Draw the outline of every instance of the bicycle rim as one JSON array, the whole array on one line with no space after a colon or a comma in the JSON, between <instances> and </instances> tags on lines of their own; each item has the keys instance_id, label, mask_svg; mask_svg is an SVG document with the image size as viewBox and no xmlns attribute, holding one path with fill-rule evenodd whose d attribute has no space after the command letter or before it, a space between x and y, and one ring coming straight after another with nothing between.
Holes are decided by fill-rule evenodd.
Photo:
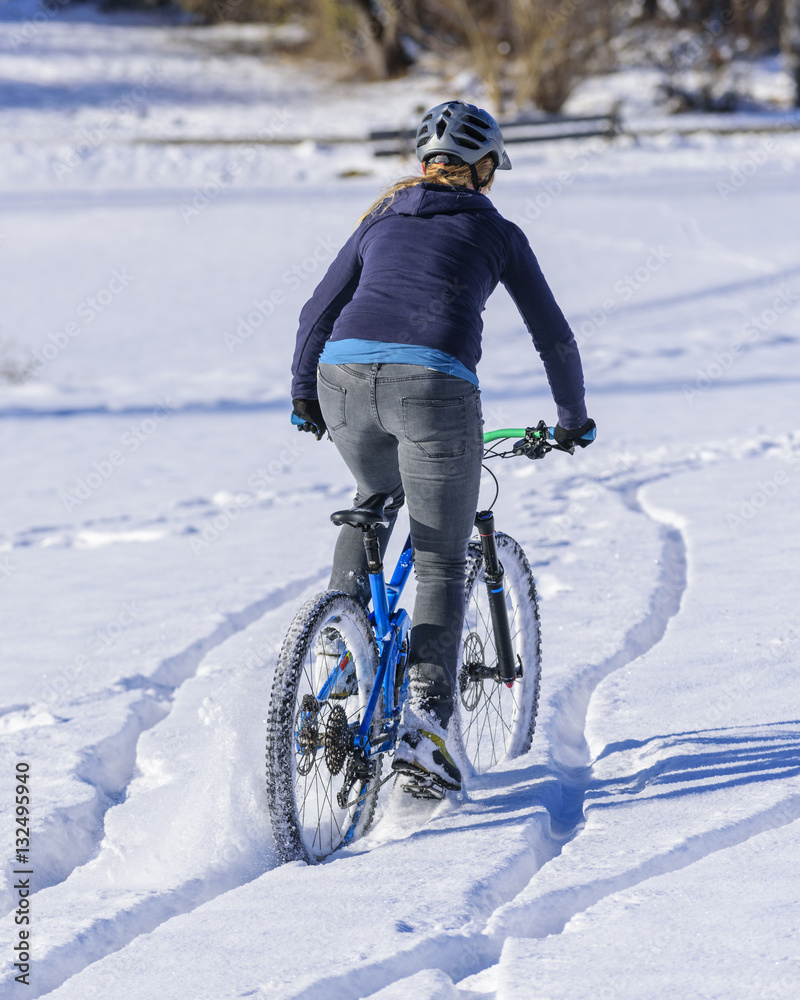
<instances>
[{"instance_id":1,"label":"bicycle rim","mask_svg":"<svg viewBox=\"0 0 800 1000\"><path fill-rule=\"evenodd\" d=\"M476 679L471 664L480 663L493 671L497 666L497 654L483 571L481 546L471 541L468 552L466 583L466 604L456 698L464 754L476 773L482 773L504 760L518 756L529 749L534 731L538 706L541 666L541 650L538 606L535 585L526 556L516 540L498 531L496 537L499 557L505 573L504 584L513 649L522 667L522 677L517 679L511 688L490 678Z\"/></svg>"},{"instance_id":2,"label":"bicycle rim","mask_svg":"<svg viewBox=\"0 0 800 1000\"><path fill-rule=\"evenodd\" d=\"M372 759L369 774L351 782L343 803L336 799L348 779L348 769L353 766L352 735L364 717L377 672L378 657L374 637L364 608L343 593L329 592L310 599L297 614L284 641L278 661L271 697L267 736L267 784L270 815L276 843L283 860L320 861L361 835L368 827L374 811L380 775L380 757ZM338 647L333 662L349 661L345 669L331 670L331 658L319 654ZM334 674L343 680L326 690L326 679ZM354 672L354 681L343 683L351 668ZM372 725L380 726L380 704Z\"/></svg>"}]
</instances>

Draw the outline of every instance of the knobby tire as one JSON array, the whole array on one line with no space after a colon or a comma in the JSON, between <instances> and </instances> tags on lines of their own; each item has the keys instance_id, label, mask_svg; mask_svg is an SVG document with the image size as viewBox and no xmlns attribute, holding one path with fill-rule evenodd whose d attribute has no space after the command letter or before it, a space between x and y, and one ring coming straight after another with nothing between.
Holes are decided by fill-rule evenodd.
<instances>
[{"instance_id":1,"label":"knobby tire","mask_svg":"<svg viewBox=\"0 0 800 1000\"><path fill-rule=\"evenodd\" d=\"M495 536L500 561L505 572L504 583L512 645L522 664L522 675L509 689L505 684L488 679L470 682L466 667L467 662L480 659L490 668L497 668L497 655L483 571L483 559L480 543L474 541L469 544L465 585L466 605L455 705L459 717L461 742L465 757L476 773L480 774L499 763L518 756L529 749L535 728L539 697L541 672L541 645L538 603L534 579L525 553L515 540L500 531Z\"/></svg>"},{"instance_id":2,"label":"knobby tire","mask_svg":"<svg viewBox=\"0 0 800 1000\"><path fill-rule=\"evenodd\" d=\"M381 757L373 758L369 780L356 780L342 809L335 800L346 774L346 763L340 767L347 730L353 731L363 718L378 669L378 650L365 608L344 593L329 591L309 599L296 614L280 650L270 701L266 747L267 795L270 817L277 848L282 861L300 860L317 863L363 834L372 822L380 781ZM322 630L341 639L355 662L358 692L347 697L316 700L325 682L317 655ZM373 720L373 732L381 727L381 700ZM312 720L303 728L298 720ZM317 702L315 708L307 699L308 695ZM317 739L307 738L310 731Z\"/></svg>"}]
</instances>

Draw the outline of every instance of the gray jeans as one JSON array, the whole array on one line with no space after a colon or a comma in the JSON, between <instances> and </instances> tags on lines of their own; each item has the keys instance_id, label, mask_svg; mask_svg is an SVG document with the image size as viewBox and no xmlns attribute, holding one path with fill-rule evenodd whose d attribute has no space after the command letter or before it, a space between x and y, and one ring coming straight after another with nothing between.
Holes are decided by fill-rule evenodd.
<instances>
[{"instance_id":1,"label":"gray jeans","mask_svg":"<svg viewBox=\"0 0 800 1000\"><path fill-rule=\"evenodd\" d=\"M450 718L464 611L464 582L467 545L472 532L478 499L483 448L480 392L470 382L421 366L401 364L320 364L318 371L319 401L333 441L357 483L356 505L376 493L392 494L394 510L389 528L379 534L384 548L404 496L408 506L417 590L413 613L409 662L410 685L415 697L446 726ZM365 603L370 598L362 531L343 525L336 544L330 588L345 591Z\"/></svg>"}]
</instances>

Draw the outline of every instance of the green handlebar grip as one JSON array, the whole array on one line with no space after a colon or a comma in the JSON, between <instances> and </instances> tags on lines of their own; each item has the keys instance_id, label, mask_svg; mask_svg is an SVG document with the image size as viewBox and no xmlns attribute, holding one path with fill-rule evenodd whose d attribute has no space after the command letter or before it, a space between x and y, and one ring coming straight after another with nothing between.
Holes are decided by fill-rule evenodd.
<instances>
[{"instance_id":1,"label":"green handlebar grip","mask_svg":"<svg viewBox=\"0 0 800 1000\"><path fill-rule=\"evenodd\" d=\"M493 431L485 432L483 436L484 443L487 444L493 441L508 438L524 438L526 433L526 428L520 429L501 429Z\"/></svg>"}]
</instances>

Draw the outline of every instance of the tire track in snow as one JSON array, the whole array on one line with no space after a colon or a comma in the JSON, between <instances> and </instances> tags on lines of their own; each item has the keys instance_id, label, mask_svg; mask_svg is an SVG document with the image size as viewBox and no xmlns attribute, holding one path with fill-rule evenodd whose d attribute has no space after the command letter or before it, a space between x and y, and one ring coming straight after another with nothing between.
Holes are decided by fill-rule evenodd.
<instances>
[{"instance_id":1,"label":"tire track in snow","mask_svg":"<svg viewBox=\"0 0 800 1000\"><path fill-rule=\"evenodd\" d=\"M793 795L781 802L719 828L692 835L670 849L648 858L632 869L584 885L558 889L521 905L512 899L495 910L481 930L461 934L450 932L424 940L415 948L370 967L322 981L296 995L292 1000L321 1000L339 990L365 985L377 992L376 978L383 978L383 985L395 985L425 969L440 969L450 977L456 989L467 980L498 965L507 938L542 938L562 932L570 920L606 897L635 886L647 879L685 868L715 852L738 846L765 831L793 823L800 817L800 795ZM565 844L580 835L584 820L584 801L592 781L592 763L585 732L588 708L595 690L605 678L652 650L663 638L671 619L678 613L687 584L687 547L678 517L649 506L640 493L651 482L671 475L664 471L621 491L626 506L661 525L662 543L660 585L652 595L648 614L628 631L619 649L599 665L586 669L582 678L553 701L556 719L556 780L539 797L550 813L554 833L564 838L555 848L550 860L558 855ZM494 997L495 991L470 983L460 993L465 997ZM403 973L399 981L394 977L398 969Z\"/></svg>"},{"instance_id":2,"label":"tire track in snow","mask_svg":"<svg viewBox=\"0 0 800 1000\"><path fill-rule=\"evenodd\" d=\"M135 518L127 514L90 519L83 522L39 525L0 535L0 552L33 548L97 548L112 544L129 543L155 543L169 537L191 538L201 533L198 524L213 520L225 507L213 497L199 497L175 502L160 516L148 518ZM339 499L345 490L340 486L316 485L303 490L237 491L237 496L248 499L247 505L238 504L239 515L250 515L293 505L300 498L307 500L310 495L324 498ZM224 500L234 502L231 495Z\"/></svg>"},{"instance_id":3,"label":"tire track in snow","mask_svg":"<svg viewBox=\"0 0 800 1000\"><path fill-rule=\"evenodd\" d=\"M34 831L36 846L36 887L38 892L61 883L77 868L91 860L97 854L102 834L104 817L109 808L121 801L126 787L131 779L139 735L163 719L168 710L157 697L140 697L125 706L125 712L117 730L81 747L79 751L56 744L55 753L62 751L76 758L74 767L67 774L90 792L85 797L52 806L47 810L41 826ZM104 695L81 699L82 723L87 725L87 714L105 715L115 696L113 691L107 691ZM17 729L64 725L69 720L43 713L40 718L48 720L37 723L32 706L23 706ZM13 893L3 892L5 898L0 906L0 919L16 906ZM26 715L30 717L32 725L23 728ZM98 720L89 718L89 725Z\"/></svg>"},{"instance_id":4,"label":"tire track in snow","mask_svg":"<svg viewBox=\"0 0 800 1000\"><path fill-rule=\"evenodd\" d=\"M591 780L591 756L585 736L586 720L590 701L596 689L605 678L628 665L651 650L661 641L672 617L678 613L687 584L687 563L686 544L677 520L666 520L648 513L640 497L642 486L623 491L623 500L629 508L659 523L662 536L661 563L661 579L657 589L651 596L649 609L644 618L628 630L619 649L600 663L586 668L578 679L553 699L556 720L555 762L559 771L558 778L565 805L550 810L555 827L565 832L565 842L576 834L583 822L583 800Z\"/></svg>"},{"instance_id":5,"label":"tire track in snow","mask_svg":"<svg viewBox=\"0 0 800 1000\"><path fill-rule=\"evenodd\" d=\"M745 841L765 828L795 819L781 819L785 805L736 823L720 837L719 830L708 836L697 836L617 879L605 879L585 888L580 898L573 892L552 900L558 908L551 924L535 928L529 920L521 930L496 923L490 916L482 928L429 936L411 948L362 967L322 979L295 995L303 1000L313 1000L343 991L352 996L354 989L374 991L425 968L440 968L456 981L490 968L499 961L503 945L508 936L532 937L559 932L573 916L604 897L660 873L684 867L714 851ZM622 494L628 506L652 520L661 520L662 554L662 575L644 618L628 631L619 649L600 664L586 669L569 691L562 693L559 711L563 743L559 745L559 761L549 793L540 799L550 812L554 829L567 840L579 834L583 820L583 800L591 779L591 764L584 732L587 709L594 691L604 678L629 664L660 643L672 617L678 612L685 587L687 570L686 547L680 526L647 510L637 491L648 482L671 474L662 469ZM551 857L557 856L563 843L555 848ZM513 891L508 894L509 901L517 897Z\"/></svg>"},{"instance_id":6,"label":"tire track in snow","mask_svg":"<svg viewBox=\"0 0 800 1000\"><path fill-rule=\"evenodd\" d=\"M593 691L604 677L629 663L659 641L672 614L677 610L685 580L685 554L680 532L664 526L662 533L663 566L661 591L665 589L672 599L666 603L655 594L643 619L629 630L620 648L600 664L586 670L576 685L562 695L562 704L556 708L566 729L555 737L554 742L565 749L542 797L558 839L547 838L543 830L536 836L539 858L536 866L526 865L524 858L518 859L501 899L512 901L542 862L558 854L564 841L577 833L583 821L582 800L590 778L588 747L583 736L584 719ZM464 932L447 931L427 937L408 948L356 969L343 971L306 987L296 995L306 1000L337 995L363 995L422 969L435 967L458 979L490 967L499 960L503 940L486 933L487 923L498 907L497 891L487 910ZM234 878L226 885L224 879L146 898L111 921L96 917L93 924L82 932L80 942L73 939L38 963L38 982L44 984L48 964L52 972L48 990L108 954L121 949L136 937L151 930L178 913L184 913L239 884ZM181 681L173 673L190 674L179 657L163 663L161 681L174 684ZM210 645L202 640L183 655L196 664ZM532 824L539 830L541 817Z\"/></svg>"},{"instance_id":7,"label":"tire track in snow","mask_svg":"<svg viewBox=\"0 0 800 1000\"><path fill-rule=\"evenodd\" d=\"M496 956L495 962L480 971L486 972L499 961L505 941L512 937L528 939L560 934L572 919L607 897L634 887L651 878L681 870L717 852L739 846L766 831L791 824L800 817L800 795L794 794L773 805L722 826L691 835L672 847L646 859L632 868L586 884L555 889L531 899L500 907L488 922L482 936L492 944L484 944L485 952ZM591 695L601 680L653 648L661 641L671 618L678 612L687 581L686 545L678 518L661 509L657 510L644 500L640 492L649 482L668 477L671 471L653 477L625 496L628 505L663 525L664 539L662 554L664 570L662 586L651 598L651 615L628 633L623 648L602 667L591 687L579 700L583 703L580 732L567 721L563 735L569 746L571 728L573 750L588 757L588 747L584 735L586 716ZM575 767L567 768L559 782L583 803L591 781L592 768L590 764L584 768L585 779L575 779ZM569 839L579 835L582 823L577 823ZM471 983L462 995L471 997L473 987ZM453 983L458 983L470 978L462 973ZM492 991L481 995L487 997L496 995Z\"/></svg>"},{"instance_id":8,"label":"tire track in snow","mask_svg":"<svg viewBox=\"0 0 800 1000\"><path fill-rule=\"evenodd\" d=\"M487 935L496 941L498 957L506 937L541 938L562 932L570 920L608 896L633 887L648 879L680 870L716 852L738 846L766 831L788 825L800 818L800 793L761 811L727 825L690 836L673 848L651 857L634 868L583 886L557 890L536 898L528 905L502 916L495 927L489 925Z\"/></svg>"},{"instance_id":9,"label":"tire track in snow","mask_svg":"<svg viewBox=\"0 0 800 1000\"><path fill-rule=\"evenodd\" d=\"M660 560L661 570L659 585L651 595L648 611L643 618L629 629L617 650L598 665L587 667L576 681L553 698L555 725L550 737L554 739L553 763L556 773L555 787L543 800L550 813L554 832L561 834L561 842L554 851L553 858L559 855L565 844L579 836L585 822L585 799L592 782L593 763L585 733L588 711L592 696L604 679L642 657L661 642L671 619L678 614L688 581L687 546L678 516L649 508L641 494L646 485L669 474L661 472L635 484L620 487L622 500L629 509L658 524L662 539ZM585 895L564 894L560 911L540 913L540 901L536 900L529 909L542 917L540 936L526 908L519 910L521 917L512 925L497 917L508 907L514 906L513 900L496 910L482 932L485 952L495 957L478 971L485 971L499 962L504 942L510 936L536 937L561 932L571 918L616 888L605 887L602 882L585 886ZM463 972L456 972L457 980L466 978Z\"/></svg>"},{"instance_id":10,"label":"tire track in snow","mask_svg":"<svg viewBox=\"0 0 800 1000\"><path fill-rule=\"evenodd\" d=\"M275 590L239 611L226 613L222 622L209 634L196 640L184 650L163 660L152 676L134 675L117 682L122 689L146 691L137 713L132 713L124 730L96 746L97 756L92 755L76 774L95 788L95 794L78 808L74 805L54 812L55 820L71 827L83 821L101 830L90 852L84 850L77 852L63 877L41 888L31 899L35 908L40 893L64 883L74 873L98 856L102 848L105 813L113 806L125 800L135 775L139 739L143 734L167 718L181 686L195 675L208 654L267 614L298 598L310 585L320 583L320 571ZM27 995L33 998L51 991L95 961L123 947L140 934L148 932L175 915L186 912L250 879L241 876L232 857L225 872L216 871L211 879L201 878L161 894L135 894L135 904L131 906L129 893L123 909L112 918L91 916L69 940L51 946L50 952L38 953L34 990ZM44 904L39 901L40 923ZM98 702L106 700L110 695L105 694Z\"/></svg>"},{"instance_id":11,"label":"tire track in snow","mask_svg":"<svg viewBox=\"0 0 800 1000\"><path fill-rule=\"evenodd\" d=\"M649 513L639 495L642 485L621 491L626 506L659 525L662 541L660 583L643 618L627 631L619 648L599 664L587 667L574 683L552 699L556 726L551 735L556 749L553 778L537 796L549 813L552 836L538 840L539 850L550 848L545 864L559 854L565 844L579 834L584 822L583 804L592 776L591 754L584 733L590 699L601 681L654 648L662 639L672 617L677 614L687 582L686 543L677 521ZM513 883L505 904L494 908L480 929L436 934L387 958L321 980L293 995L293 1000L323 1000L336 995L366 996L425 969L441 969L455 982L493 967L499 960L507 931L491 931L492 916L517 897L520 885L525 886L535 875L523 858L516 860ZM559 931L573 914L566 915Z\"/></svg>"},{"instance_id":12,"label":"tire track in snow","mask_svg":"<svg viewBox=\"0 0 800 1000\"><path fill-rule=\"evenodd\" d=\"M777 829L797 821L800 816L800 795L794 795L771 808L733 823L728 827L693 836L671 850L653 857L635 869L581 888L554 892L538 898L525 910L514 914L514 919L503 922L502 927L493 927L491 919L483 930L462 933L450 931L424 939L416 945L377 962L322 979L292 996L292 1000L328 1000L336 995L369 998L391 984L396 989L423 970L440 970L450 977L455 995L468 1000L494 1000L497 992L486 984L479 986L466 980L497 967L507 938L542 938L562 932L569 921L606 897L635 886L648 879L685 868L716 852L739 846L769 829ZM253 1000L269 1000L267 993L260 991L253 994ZM414 995L409 985L408 997Z\"/></svg>"}]
</instances>

